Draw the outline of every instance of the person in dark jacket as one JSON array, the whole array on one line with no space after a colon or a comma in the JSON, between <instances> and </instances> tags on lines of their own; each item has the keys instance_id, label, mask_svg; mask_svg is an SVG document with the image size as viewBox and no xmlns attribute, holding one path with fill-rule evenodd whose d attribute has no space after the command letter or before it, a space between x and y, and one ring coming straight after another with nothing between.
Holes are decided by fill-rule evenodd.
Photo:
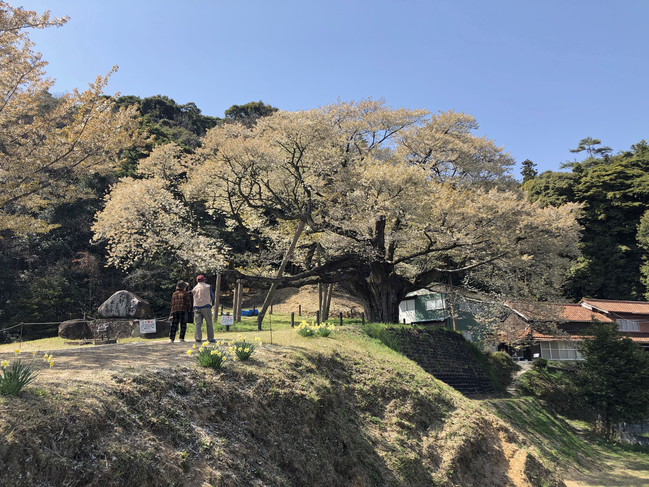
<instances>
[{"instance_id":1,"label":"person in dark jacket","mask_svg":"<svg viewBox=\"0 0 649 487\"><path fill-rule=\"evenodd\" d=\"M177 283L175 292L173 293L171 303L171 322L169 339L169 343L173 343L178 329L178 325L180 322L180 330L179 341L184 343L187 326L187 319L188 313L192 312L192 305L190 295L186 290L188 286L188 283L181 280Z\"/></svg>"}]
</instances>

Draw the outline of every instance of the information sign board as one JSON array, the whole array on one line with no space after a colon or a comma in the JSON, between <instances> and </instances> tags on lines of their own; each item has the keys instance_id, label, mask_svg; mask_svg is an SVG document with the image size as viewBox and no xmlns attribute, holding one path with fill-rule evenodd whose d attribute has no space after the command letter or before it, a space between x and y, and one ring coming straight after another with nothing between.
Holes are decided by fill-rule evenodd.
<instances>
[{"instance_id":1,"label":"information sign board","mask_svg":"<svg viewBox=\"0 0 649 487\"><path fill-rule=\"evenodd\" d=\"M140 332L141 334L150 333L155 333L156 331L156 322L155 318L150 320L140 320L139 322L140 328Z\"/></svg>"},{"instance_id":2,"label":"information sign board","mask_svg":"<svg viewBox=\"0 0 649 487\"><path fill-rule=\"evenodd\" d=\"M221 325L224 326L230 326L234 324L234 316L230 315L225 315L221 317Z\"/></svg>"}]
</instances>

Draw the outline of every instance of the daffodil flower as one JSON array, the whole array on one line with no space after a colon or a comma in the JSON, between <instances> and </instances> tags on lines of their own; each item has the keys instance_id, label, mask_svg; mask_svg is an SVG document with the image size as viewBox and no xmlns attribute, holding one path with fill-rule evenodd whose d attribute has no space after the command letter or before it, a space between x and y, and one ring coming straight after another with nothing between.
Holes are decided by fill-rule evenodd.
<instances>
[{"instance_id":1,"label":"daffodil flower","mask_svg":"<svg viewBox=\"0 0 649 487\"><path fill-rule=\"evenodd\" d=\"M202 352L204 349L205 348L201 347L199 348L199 352Z\"/></svg>"},{"instance_id":2,"label":"daffodil flower","mask_svg":"<svg viewBox=\"0 0 649 487\"><path fill-rule=\"evenodd\" d=\"M193 344L192 347L192 349L195 349L196 348L196 344Z\"/></svg>"},{"instance_id":3,"label":"daffodil flower","mask_svg":"<svg viewBox=\"0 0 649 487\"><path fill-rule=\"evenodd\" d=\"M210 342L207 341L203 342L202 346L205 347L206 347L210 344L208 343Z\"/></svg>"},{"instance_id":4,"label":"daffodil flower","mask_svg":"<svg viewBox=\"0 0 649 487\"><path fill-rule=\"evenodd\" d=\"M3 368L8 366L8 362L7 360L3 360L1 364L1 365Z\"/></svg>"},{"instance_id":5,"label":"daffodil flower","mask_svg":"<svg viewBox=\"0 0 649 487\"><path fill-rule=\"evenodd\" d=\"M20 349L16 348L18 349L15 349L14 351L16 355L20 354Z\"/></svg>"},{"instance_id":6,"label":"daffodil flower","mask_svg":"<svg viewBox=\"0 0 649 487\"><path fill-rule=\"evenodd\" d=\"M188 354L186 355L191 355L192 351L192 349L189 349L186 353Z\"/></svg>"}]
</instances>

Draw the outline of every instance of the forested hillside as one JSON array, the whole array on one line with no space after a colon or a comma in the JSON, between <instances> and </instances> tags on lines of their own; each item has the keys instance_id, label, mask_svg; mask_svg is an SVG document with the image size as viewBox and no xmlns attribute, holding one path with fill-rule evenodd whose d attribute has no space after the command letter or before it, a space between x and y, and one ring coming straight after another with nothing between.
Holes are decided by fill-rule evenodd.
<instances>
[{"instance_id":1,"label":"forested hillside","mask_svg":"<svg viewBox=\"0 0 649 487\"><path fill-rule=\"evenodd\" d=\"M582 211L578 219L583 228L580 248L582 255L570 269L565 294L574 301L584 297L630 300L649 299L646 286L647 268L642 269L647 257L649 247L639 231L641 219L649 210L649 145L643 140L616 155L611 155L612 149L602 146L599 140L588 138L582 140L578 148L573 151L588 154L584 161L565 164L563 168L571 171L547 171L537 176L528 177L524 187L532 201L537 201L543 206L559 206L568 202L582 203Z\"/></svg>"},{"instance_id":2,"label":"forested hillside","mask_svg":"<svg viewBox=\"0 0 649 487\"><path fill-rule=\"evenodd\" d=\"M94 314L101 303L115 291L126 288L140 294L151 303L153 313L164 314L178 274L178 263L172 260L149 261L129 273L106 266L106 248L100 243L91 244L92 234L91 229L96 213L103 208L104 198L110 187L122 177L135 176L138 162L149 155L154 147L173 142L188 154L201 146L201 138L207 130L219 124L234 121L253 124L259 117L278 110L259 101L231 107L222 118L203 115L193 102L181 105L166 96L158 95L141 99L134 96L124 96L115 100L116 106L137 108L136 120L141 140L121 151L119 164L105 173L93 172L77 176L67 191L75 193L75 198L65 198L51 203L37 215L38 220L53 228L47 233L17 232L7 229L0 232L0 266L2 273L0 284L0 330L21 322L55 322ZM44 112L52 111L62 101L46 93L39 101L38 109ZM41 329L43 333L51 333L54 328ZM10 338L0 333L0 341ZM38 336L40 330L36 328L31 333Z\"/></svg>"}]
</instances>

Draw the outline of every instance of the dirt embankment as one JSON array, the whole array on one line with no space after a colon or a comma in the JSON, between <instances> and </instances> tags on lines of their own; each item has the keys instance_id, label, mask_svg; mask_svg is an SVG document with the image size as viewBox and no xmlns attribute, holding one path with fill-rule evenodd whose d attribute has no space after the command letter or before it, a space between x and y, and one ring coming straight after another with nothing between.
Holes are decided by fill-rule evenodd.
<instances>
[{"instance_id":1,"label":"dirt embankment","mask_svg":"<svg viewBox=\"0 0 649 487\"><path fill-rule=\"evenodd\" d=\"M257 485L370 486L377 485L502 486L563 485L507 424L422 371L417 365L391 351L343 330L335 339L265 347L247 363L231 363L221 371L198 368L184 352L185 347L162 343L132 344L57 353L56 368L17 398L0 398L0 485L15 486L50 485L156 485Z\"/></svg>"}]
</instances>

